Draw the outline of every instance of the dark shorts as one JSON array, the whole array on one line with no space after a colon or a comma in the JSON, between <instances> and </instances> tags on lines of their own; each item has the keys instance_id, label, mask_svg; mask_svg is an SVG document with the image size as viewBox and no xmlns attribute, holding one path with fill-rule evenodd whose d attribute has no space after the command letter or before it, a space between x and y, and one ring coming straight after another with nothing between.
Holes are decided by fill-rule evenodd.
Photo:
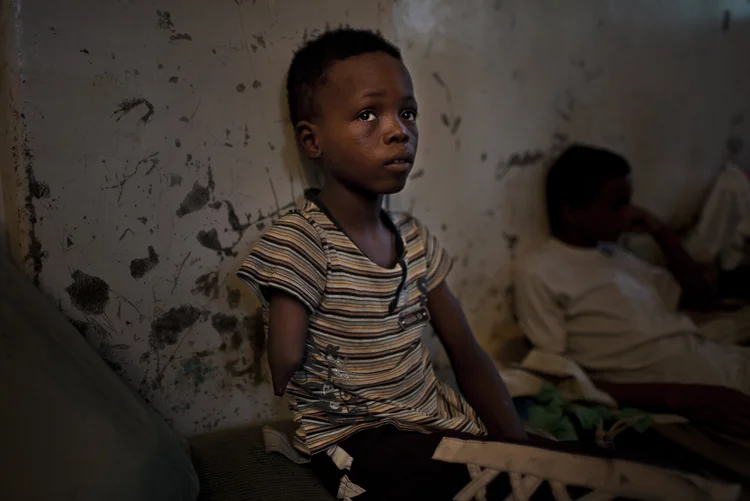
<instances>
[{"instance_id":1,"label":"dark shorts","mask_svg":"<svg viewBox=\"0 0 750 501\"><path fill-rule=\"evenodd\" d=\"M490 442L486 439L458 433L440 433L428 434L401 431L391 425L361 432L340 443L334 454L323 452L312 457L312 468L327 490L338 499L357 501L386 500L496 500L515 499L544 500L585 498L589 493L597 499L641 499L648 497L667 499L689 499L708 494L707 499L731 499L731 486L709 482L691 475L617 458L607 450L584 454L578 446L538 440L522 444Z\"/></svg>"}]
</instances>

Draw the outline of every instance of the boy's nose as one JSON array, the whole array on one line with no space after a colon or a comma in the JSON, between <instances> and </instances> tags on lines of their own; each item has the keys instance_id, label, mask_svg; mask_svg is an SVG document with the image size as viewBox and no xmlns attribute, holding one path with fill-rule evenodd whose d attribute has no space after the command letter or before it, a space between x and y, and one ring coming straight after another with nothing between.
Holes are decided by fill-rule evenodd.
<instances>
[{"instance_id":1,"label":"boy's nose","mask_svg":"<svg viewBox=\"0 0 750 501\"><path fill-rule=\"evenodd\" d=\"M397 143L404 143L408 142L410 135L408 130L404 123L399 118L395 118L391 120L390 119L385 139L386 144Z\"/></svg>"}]
</instances>

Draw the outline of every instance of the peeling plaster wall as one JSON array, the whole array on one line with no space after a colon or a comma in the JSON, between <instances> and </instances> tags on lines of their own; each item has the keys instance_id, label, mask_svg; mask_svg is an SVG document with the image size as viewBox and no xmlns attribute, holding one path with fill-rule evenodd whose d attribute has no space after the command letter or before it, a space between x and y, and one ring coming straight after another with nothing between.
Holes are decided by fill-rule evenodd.
<instances>
[{"instance_id":1,"label":"peeling plaster wall","mask_svg":"<svg viewBox=\"0 0 750 501\"><path fill-rule=\"evenodd\" d=\"M425 0L395 2L393 26L414 78L420 106L420 144L418 161L406 190L392 201L393 207L411 210L436 232L456 259L450 281L483 345L496 355L509 328L512 262L547 233L542 181L545 169L556 152L571 140L607 146L625 154L632 163L635 200L674 224L684 225L694 214L725 157L725 145L732 136L750 140L750 5L746 0L600 1L577 0L562 2L507 0ZM750 152L746 147L740 161L750 168Z\"/></svg>"},{"instance_id":2,"label":"peeling plaster wall","mask_svg":"<svg viewBox=\"0 0 750 501\"><path fill-rule=\"evenodd\" d=\"M544 231L541 183L544 162L570 139L602 143L625 152L633 162L638 199L669 219L693 211L720 163L727 136L748 134L750 67L747 62L750 8L744 0L562 2L398 0L390 1L145 0L47 2L20 0L19 30L21 97L15 122L20 154L12 161L20 183L11 183L15 206L24 216L17 222L27 271L115 370L182 432L194 433L284 414L285 404L273 396L264 359L264 340L254 297L232 276L250 243L300 196L306 179L294 146L284 104L283 76L294 48L318 31L342 23L381 30L403 47L420 103L421 153L407 191L390 201L395 208L411 209L439 235L457 260L451 280L481 341L492 349L509 310L509 276L514 254L531 246ZM6 194L11 178L2 173Z\"/></svg>"},{"instance_id":3,"label":"peeling plaster wall","mask_svg":"<svg viewBox=\"0 0 750 501\"><path fill-rule=\"evenodd\" d=\"M26 170L36 218L27 240L41 244L27 262L30 274L108 362L181 432L192 433L271 417L285 411L286 405L273 395L264 358L265 343L254 297L234 276L246 248L280 214L290 209L305 185L286 114L282 82L294 48L327 27L347 23L390 32L392 5L385 1L354 5L347 0L321 2L295 1L117 1L77 0L62 2L21 0L20 35L24 121L29 152L19 167Z\"/></svg>"}]
</instances>

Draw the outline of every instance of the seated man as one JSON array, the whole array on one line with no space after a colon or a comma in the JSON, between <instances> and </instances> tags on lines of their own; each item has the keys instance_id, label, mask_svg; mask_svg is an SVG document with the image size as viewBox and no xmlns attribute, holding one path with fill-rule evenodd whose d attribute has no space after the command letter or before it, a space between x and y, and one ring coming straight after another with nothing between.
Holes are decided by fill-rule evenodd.
<instances>
[{"instance_id":1,"label":"seated man","mask_svg":"<svg viewBox=\"0 0 750 501\"><path fill-rule=\"evenodd\" d=\"M701 336L695 323L677 311L678 301L694 306L709 305L715 293L715 281L685 252L678 237L653 215L631 203L630 166L624 158L612 152L585 146L572 146L562 154L549 171L547 181L547 208L552 237L519 265L516 283L516 305L521 327L536 348L565 356L580 364L601 387L629 405L664 408L689 414L683 406L707 403L696 396L720 395L750 409L750 349L711 342ZM656 240L667 262L669 271L646 264L616 243L625 231L648 233ZM628 383L619 386L605 383Z\"/></svg>"}]
</instances>

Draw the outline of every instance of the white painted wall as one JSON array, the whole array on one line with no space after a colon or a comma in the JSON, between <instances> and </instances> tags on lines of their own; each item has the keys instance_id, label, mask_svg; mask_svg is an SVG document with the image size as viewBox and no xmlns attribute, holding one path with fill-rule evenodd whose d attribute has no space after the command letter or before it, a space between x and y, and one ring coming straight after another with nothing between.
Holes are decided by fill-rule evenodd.
<instances>
[{"instance_id":1,"label":"white painted wall","mask_svg":"<svg viewBox=\"0 0 750 501\"><path fill-rule=\"evenodd\" d=\"M285 404L271 396L255 302L233 276L244 251L268 224L300 195L304 183L284 106L283 77L294 48L319 30L342 23L379 29L402 45L420 100L421 148L412 183L392 205L411 209L430 225L457 259L451 282L462 299L478 337L492 349L508 311L509 239L525 250L544 230L541 196L542 163L565 138L605 144L625 152L634 163L637 198L664 216L675 218L693 210L718 166L729 134L748 134L750 78L750 6L743 0L565 2L473 0L465 3L431 0L349 2L345 0L119 1L72 0L64 3L20 0L21 105L29 155L18 159L20 171L32 174L17 189L20 201L32 190L36 224L22 228L28 251L31 233L39 243L40 284L109 363L182 432L193 433L282 414ZM721 29L725 8L731 12L728 30Z\"/></svg>"}]
</instances>

